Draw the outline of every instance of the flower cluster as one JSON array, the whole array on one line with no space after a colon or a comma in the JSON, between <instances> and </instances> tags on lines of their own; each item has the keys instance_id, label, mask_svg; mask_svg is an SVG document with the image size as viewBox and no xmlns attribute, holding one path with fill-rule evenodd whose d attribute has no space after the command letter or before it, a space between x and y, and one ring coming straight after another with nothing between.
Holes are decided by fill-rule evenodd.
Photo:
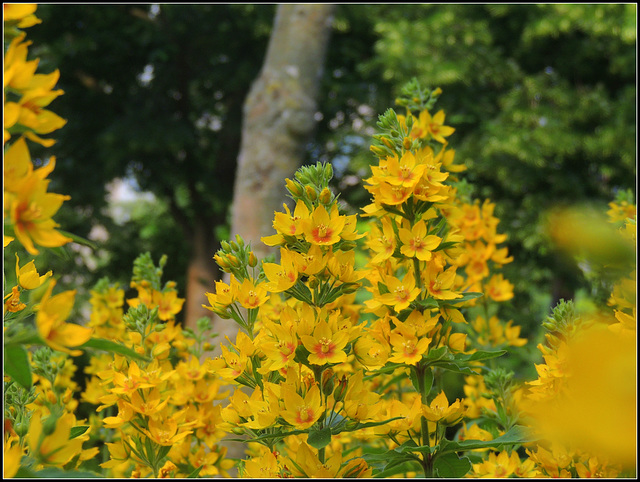
<instances>
[{"instance_id":1,"label":"flower cluster","mask_svg":"<svg viewBox=\"0 0 640 482\"><path fill-rule=\"evenodd\" d=\"M500 272L511 259L492 201L472 199L448 139L456 130L445 124L446 114L434 108L441 92L408 82L397 101L404 113L390 109L380 117L371 152L377 157L364 184L372 199L360 218L329 186L333 173L329 163L304 166L285 182L291 202L273 216L274 233L261 239L277 253L260 261L240 236L224 242L213 258L226 274L207 294L208 310L240 327L236 338L220 344L221 355L213 359L210 319L202 317L192 331L175 321L184 303L174 282L162 280L166 256L156 265L148 252L136 258L128 290L103 278L92 288L87 326L73 323L76 290L57 293L54 273L36 267L38 260L24 258L81 239L60 232L52 218L68 196L46 192L56 159L37 169L30 159L27 139L48 147L53 141L39 137L61 127L65 121L44 108L62 92L54 89L59 73L37 74L38 60L29 60L23 29L39 22L32 4L5 5L5 231L5 246L14 240L27 251L11 256L4 314L5 386L4 477L126 477L183 478L239 475L252 478L309 477L612 477L626 474L634 465L635 390L619 381L634 379L636 326L635 207L631 195L621 195L609 207L609 223L586 222L584 213L552 212L549 232L562 248L580 255L584 266L614 282L607 293L608 306L586 310L571 302L561 302L544 324L547 342L538 346L545 362L535 366L539 378L524 384L499 363L528 342L512 319L504 322L501 309L514 295L514 287ZM228 443L243 443L245 458L235 461L228 456ZM87 419L78 418L80 403L92 408ZM71 358L86 353L83 371Z\"/></svg>"},{"instance_id":2,"label":"flower cluster","mask_svg":"<svg viewBox=\"0 0 640 482\"><path fill-rule=\"evenodd\" d=\"M636 372L636 268L634 258L630 258L623 275L613 283L607 307L578 308L574 302L562 300L554 309L552 314L543 325L547 331L545 344L537 345L545 362L535 366L539 377L530 383L523 408L532 418L532 423L546 440L527 450L541 474L554 477L615 477L635 465L635 387L620 381L634 379ZM609 220L617 229L610 231L599 229L592 244L587 245L588 251L602 252L602 245L619 246L631 251L636 244L636 207L625 201L610 203ZM618 258L623 250L611 253L603 269L612 269L617 273L621 273ZM561 241L567 245L574 246L580 244L563 234ZM608 412L607 420L593 425L584 421L597 419ZM562 214L570 220L585 213L570 212ZM593 252L577 253L594 261ZM595 229L586 224L585 229ZM615 239L603 239L610 235Z\"/></svg>"},{"instance_id":3,"label":"flower cluster","mask_svg":"<svg viewBox=\"0 0 640 482\"><path fill-rule=\"evenodd\" d=\"M492 203L465 202L457 196L456 175L465 168L454 163L454 150L448 149L446 138L454 129L444 125L444 112L429 113L439 93L412 85L407 88L407 116L399 116L391 109L379 121L381 132L371 149L379 158L366 185L373 202L363 209L370 222L359 224L356 215L347 213L329 186L332 166L319 164L303 167L285 184L294 205L274 214L275 234L262 238L265 244L279 248L278 259L260 262L240 237L223 245L214 258L229 275L229 282L217 281L215 293L207 293L209 309L225 319L233 319L244 329L230 347L222 346L222 356L210 362L210 369L232 383L249 388L252 393L238 388L221 414L234 432L246 435L259 444L244 463L243 474L254 477L295 476L368 476L375 473L394 474L393 466L403 466L403 471L445 475L453 457L460 462L460 476L470 468L469 460L437 450L446 442L447 428L460 425L472 403L449 398L441 386L442 372L448 370L478 378L484 361L505 353L496 347L523 345L518 327L480 316L470 328L464 314L486 290L485 317L490 305L513 297L512 285L495 271L512 259L500 245L507 237L497 233ZM480 443L490 446L516 424L516 417ZM366 263L356 263L356 252L364 248L370 253ZM512 394L505 389L494 397L499 405ZM386 454L384 459L363 451L363 445Z\"/></svg>"}]
</instances>

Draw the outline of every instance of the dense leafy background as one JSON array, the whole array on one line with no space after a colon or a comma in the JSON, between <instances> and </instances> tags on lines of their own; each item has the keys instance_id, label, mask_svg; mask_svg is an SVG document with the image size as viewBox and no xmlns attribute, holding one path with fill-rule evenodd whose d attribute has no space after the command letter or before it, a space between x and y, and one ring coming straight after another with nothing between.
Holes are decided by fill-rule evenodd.
<instances>
[{"instance_id":1,"label":"dense leafy background","mask_svg":"<svg viewBox=\"0 0 640 482\"><path fill-rule=\"evenodd\" d=\"M336 187L354 210L368 200L357 180L368 174L370 138L378 115L391 106L402 85L414 76L425 85L444 89L437 107L447 111L447 124L457 128L449 143L469 168L464 177L473 185L472 196L493 199L515 261L504 272L516 287L516 297L504 310L503 317L523 326L525 335L534 335L552 303L560 297L571 297L586 283L577 267L558 258L539 226L547 209L562 203L590 202L605 207L618 190L635 189L636 7L630 4L564 5L371 5L347 4L338 7L319 103L319 130L309 149L309 161L333 161L337 175ZM70 122L56 137L60 140L50 151L59 158L51 190L73 196L57 220L68 230L86 237L97 224L105 227L109 238L101 243L96 266L81 273L88 285L105 274L124 283L130 277L132 261L140 251L170 255L165 275L183 286L190 241L185 234L194 223L205 223L218 240L226 235L244 98L262 63L275 11L274 5L67 5L43 4L37 10L44 23L28 30L44 72L57 67L62 71L60 86L66 92L51 107ZM109 214L105 187L113 178L132 177L140 190L154 192L153 201L137 201L129 217L116 223ZM60 265L57 272L71 272Z\"/></svg>"}]
</instances>

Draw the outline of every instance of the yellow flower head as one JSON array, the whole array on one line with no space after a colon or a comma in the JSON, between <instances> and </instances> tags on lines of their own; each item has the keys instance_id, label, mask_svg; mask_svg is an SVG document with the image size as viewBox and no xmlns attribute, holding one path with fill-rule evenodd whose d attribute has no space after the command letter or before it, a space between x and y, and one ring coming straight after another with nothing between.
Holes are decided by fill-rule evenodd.
<instances>
[{"instance_id":1,"label":"yellow flower head","mask_svg":"<svg viewBox=\"0 0 640 482\"><path fill-rule=\"evenodd\" d=\"M244 308L251 309L257 308L263 304L269 299L266 288L264 283L255 284L251 279L244 279L238 291L237 297L239 302Z\"/></svg>"},{"instance_id":2,"label":"yellow flower head","mask_svg":"<svg viewBox=\"0 0 640 482\"><path fill-rule=\"evenodd\" d=\"M323 407L321 402L320 391L316 383L308 391L304 398L297 393L294 388L287 385L282 385L282 397L284 404L284 409L281 413L282 417L290 424L296 428L302 430L311 427L319 418L323 412Z\"/></svg>"},{"instance_id":3,"label":"yellow flower head","mask_svg":"<svg viewBox=\"0 0 640 482\"><path fill-rule=\"evenodd\" d=\"M455 130L454 128L444 125L445 117L444 110L440 110L432 117L429 112L426 110L419 114L419 123L427 132L429 136L438 142L445 144L448 142L443 138L451 135Z\"/></svg>"},{"instance_id":4,"label":"yellow flower head","mask_svg":"<svg viewBox=\"0 0 640 482\"><path fill-rule=\"evenodd\" d=\"M273 293L285 291L293 286L296 282L298 278L298 271L295 265L295 259L294 252L281 248L280 252L281 256L280 264L263 262L263 269L266 276L269 281L266 288Z\"/></svg>"},{"instance_id":5,"label":"yellow flower head","mask_svg":"<svg viewBox=\"0 0 640 482\"><path fill-rule=\"evenodd\" d=\"M397 313L408 307L412 301L416 299L421 292L420 288L415 286L415 280L412 272L408 272L402 280L392 276L386 277L385 282L389 292L381 295L376 298L385 305L392 306Z\"/></svg>"},{"instance_id":6,"label":"yellow flower head","mask_svg":"<svg viewBox=\"0 0 640 482\"><path fill-rule=\"evenodd\" d=\"M32 416L28 437L28 440L31 453L42 463L46 465L51 465L62 466L71 460L73 457L81 452L84 438L80 437L70 439L70 434L71 430L76 424L76 419L74 415L70 413L66 413L56 420L53 420L51 415L46 419L42 421L41 413L37 413ZM53 422L55 423L55 428L48 436L43 429L44 425L48 425Z\"/></svg>"},{"instance_id":7,"label":"yellow flower head","mask_svg":"<svg viewBox=\"0 0 640 482\"><path fill-rule=\"evenodd\" d=\"M430 421L451 425L456 423L464 416L464 407L461 405L460 400L456 400L453 404L449 405L449 402L443 390L439 395L437 395L430 405L422 405L422 414Z\"/></svg>"},{"instance_id":8,"label":"yellow flower head","mask_svg":"<svg viewBox=\"0 0 640 482\"><path fill-rule=\"evenodd\" d=\"M323 246L327 246L335 244L341 239L340 235L345 225L346 218L339 214L337 206L333 206L330 214L323 205L316 207L310 217L302 222L305 239L310 243Z\"/></svg>"},{"instance_id":9,"label":"yellow flower head","mask_svg":"<svg viewBox=\"0 0 640 482\"><path fill-rule=\"evenodd\" d=\"M425 222L421 220L414 225L411 229L403 228L399 229L398 234L402 244L401 253L410 258L415 257L423 261L429 261L432 256L432 251L441 244L442 239L434 235L427 235L427 230Z\"/></svg>"},{"instance_id":10,"label":"yellow flower head","mask_svg":"<svg viewBox=\"0 0 640 482\"><path fill-rule=\"evenodd\" d=\"M346 353L343 350L349 340L348 335L345 331L332 330L328 322L321 320L316 326L312 335L305 335L300 337L306 349L310 352L309 359L310 364L323 365L329 363L344 363L347 359Z\"/></svg>"},{"instance_id":11,"label":"yellow flower head","mask_svg":"<svg viewBox=\"0 0 640 482\"><path fill-rule=\"evenodd\" d=\"M56 281L51 281L37 309L36 324L40 335L51 348L77 356L82 352L79 350L70 350L69 347L76 347L81 345L88 341L92 335L93 329L74 324L65 323L73 307L76 291L66 291L54 296L50 296Z\"/></svg>"}]
</instances>

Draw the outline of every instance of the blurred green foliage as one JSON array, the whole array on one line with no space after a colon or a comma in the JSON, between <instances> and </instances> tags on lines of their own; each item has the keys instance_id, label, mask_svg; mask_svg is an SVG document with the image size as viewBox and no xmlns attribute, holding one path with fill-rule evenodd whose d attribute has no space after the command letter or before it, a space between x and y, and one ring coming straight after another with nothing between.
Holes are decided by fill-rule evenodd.
<instances>
[{"instance_id":1,"label":"blurred green foliage","mask_svg":"<svg viewBox=\"0 0 640 482\"><path fill-rule=\"evenodd\" d=\"M447 123L457 129L449 140L458 160L470 167L463 177L469 181L475 197L492 199L515 261L504 268L505 276L515 284L516 296L501 316L523 326L523 336L532 334L557 298L569 298L585 281L581 272L553 249L539 224L547 209L560 204L587 202L604 208L618 190L635 188L636 6L632 4L436 4L340 4L337 10L319 102L317 138L309 145L309 162L332 161L337 177L335 187L354 212L369 199L359 180L369 174L369 147L377 116L391 106L402 85L415 76L422 85L444 89L435 109L446 109ZM185 272L190 230L197 223L205 223L213 240L225 232L239 142L244 98L262 63L275 11L275 5L226 4L204 5L66 5L42 4L37 10L44 23L30 28L29 37L46 73L48 64L61 69L60 87L66 92L51 108L69 120L51 151L59 158L51 190L73 196L59 222L69 231L86 236L95 224L106 226L110 236L100 268L86 276L127 279L134 253L149 251L156 260L163 252L169 255L168 269ZM154 191L156 202L138 204L138 214L118 227L107 217L104 185L114 177L133 176L142 190ZM184 274L167 273L183 287Z\"/></svg>"}]
</instances>

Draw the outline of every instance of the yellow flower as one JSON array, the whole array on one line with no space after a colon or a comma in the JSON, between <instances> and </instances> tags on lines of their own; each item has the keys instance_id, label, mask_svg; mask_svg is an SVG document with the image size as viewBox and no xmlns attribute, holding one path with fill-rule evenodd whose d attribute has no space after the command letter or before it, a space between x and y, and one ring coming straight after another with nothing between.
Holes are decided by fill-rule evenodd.
<instances>
[{"instance_id":1,"label":"yellow flower","mask_svg":"<svg viewBox=\"0 0 640 482\"><path fill-rule=\"evenodd\" d=\"M419 118L419 122L433 139L445 145L448 142L443 138L452 134L455 130L454 128L444 125L445 117L444 110L440 110L432 117L427 110L421 112Z\"/></svg>"},{"instance_id":2,"label":"yellow flower","mask_svg":"<svg viewBox=\"0 0 640 482\"><path fill-rule=\"evenodd\" d=\"M415 331L412 327L401 322L397 321L395 329L390 334L389 341L393 349L393 351L389 359L390 362L409 364L414 365L422 359L422 355L427 351L431 340L430 338L419 338L415 335Z\"/></svg>"},{"instance_id":3,"label":"yellow flower","mask_svg":"<svg viewBox=\"0 0 640 482\"><path fill-rule=\"evenodd\" d=\"M3 478L7 479L9 478L13 478L18 471L23 454L23 450L18 438L14 435L13 437L5 435L4 439Z\"/></svg>"},{"instance_id":4,"label":"yellow flower","mask_svg":"<svg viewBox=\"0 0 640 482\"><path fill-rule=\"evenodd\" d=\"M392 306L397 313L408 307L412 301L416 299L421 292L420 288L415 286L415 280L411 271L404 276L402 280L392 276L386 277L385 282L389 292L381 295L376 298L385 305Z\"/></svg>"},{"instance_id":5,"label":"yellow flower","mask_svg":"<svg viewBox=\"0 0 640 482\"><path fill-rule=\"evenodd\" d=\"M398 161L397 156L387 158L387 165L386 163L387 175L384 180L390 184L396 186L401 186L411 188L416 185L423 175L426 166L421 163L417 163L415 155L410 151L406 151Z\"/></svg>"},{"instance_id":6,"label":"yellow flower","mask_svg":"<svg viewBox=\"0 0 640 482\"><path fill-rule=\"evenodd\" d=\"M464 416L464 408L458 399L450 406L444 390L439 393L429 405L422 405L422 413L429 421L450 425L457 423Z\"/></svg>"},{"instance_id":7,"label":"yellow flower","mask_svg":"<svg viewBox=\"0 0 640 482\"><path fill-rule=\"evenodd\" d=\"M293 361L298 340L296 334L295 326L291 323L285 326L271 322L270 320L264 320L264 327L270 335L261 339L260 348L267 358L262 364L261 368L257 370L264 375L270 371L275 371L287 366Z\"/></svg>"},{"instance_id":8,"label":"yellow flower","mask_svg":"<svg viewBox=\"0 0 640 482\"><path fill-rule=\"evenodd\" d=\"M280 475L280 469L275 455L271 451L267 450L261 456L252 458L245 460L244 469L241 475L243 477L261 479L267 479L278 478Z\"/></svg>"},{"instance_id":9,"label":"yellow flower","mask_svg":"<svg viewBox=\"0 0 640 482\"><path fill-rule=\"evenodd\" d=\"M477 477L508 478L520 465L520 459L515 451L510 455L507 451L503 451L498 454L491 452L486 460L478 464L473 464L473 474Z\"/></svg>"},{"instance_id":10,"label":"yellow flower","mask_svg":"<svg viewBox=\"0 0 640 482\"><path fill-rule=\"evenodd\" d=\"M45 275L40 276L36 270L34 260L32 260L26 264L21 269L19 266L19 258L16 252L16 277L20 286L25 289L35 289L42 285L42 283L52 275L52 271L48 271Z\"/></svg>"},{"instance_id":11,"label":"yellow flower","mask_svg":"<svg viewBox=\"0 0 640 482\"><path fill-rule=\"evenodd\" d=\"M300 337L301 340L305 347L310 353L308 360L311 364L322 365L329 363L344 363L347 359L347 355L343 350L349 340L348 335L345 331L334 331L327 322L321 320L316 326L312 336L306 335Z\"/></svg>"},{"instance_id":12,"label":"yellow flower","mask_svg":"<svg viewBox=\"0 0 640 482\"><path fill-rule=\"evenodd\" d=\"M156 387L147 392L143 396L140 390L134 391L131 395L130 402L125 402L132 410L144 416L152 418L157 414L162 411L169 401L169 398L166 393L161 394L158 388Z\"/></svg>"},{"instance_id":13,"label":"yellow flower","mask_svg":"<svg viewBox=\"0 0 640 482\"><path fill-rule=\"evenodd\" d=\"M273 293L285 291L293 286L296 282L298 278L298 272L295 266L295 258L294 253L281 247L280 253L281 257L280 264L263 262L263 269L266 276L269 281L266 288Z\"/></svg>"},{"instance_id":14,"label":"yellow flower","mask_svg":"<svg viewBox=\"0 0 640 482\"><path fill-rule=\"evenodd\" d=\"M160 292L154 290L152 294L152 304L158 306L158 316L161 321L168 321L174 319L175 315L181 311L185 299L177 297L177 291L171 290Z\"/></svg>"},{"instance_id":15,"label":"yellow flower","mask_svg":"<svg viewBox=\"0 0 640 482\"><path fill-rule=\"evenodd\" d=\"M328 246L337 243L341 239L340 235L345 225L346 220L344 216L340 216L336 205L331 209L331 213L328 213L325 207L321 205L316 207L309 218L302 221L303 230L307 241L313 244L324 246Z\"/></svg>"},{"instance_id":16,"label":"yellow flower","mask_svg":"<svg viewBox=\"0 0 640 482\"><path fill-rule=\"evenodd\" d=\"M93 331L92 329L75 324L65 322L73 307L76 291L66 291L54 296L50 296L56 281L52 280L40 303L37 308L36 323L39 334L49 346L55 350L66 352L74 356L79 356L82 352L79 350L70 350L69 347L76 347L82 345L90 339Z\"/></svg>"},{"instance_id":17,"label":"yellow flower","mask_svg":"<svg viewBox=\"0 0 640 482\"><path fill-rule=\"evenodd\" d=\"M294 259L294 264L297 271L306 275L311 276L316 274L326 267L327 260L325 255L323 255L321 245L312 245L306 253L299 253L295 252L293 253Z\"/></svg>"},{"instance_id":18,"label":"yellow flower","mask_svg":"<svg viewBox=\"0 0 640 482\"><path fill-rule=\"evenodd\" d=\"M485 287L486 293L489 297L495 301L506 301L513 298L513 285L507 280L505 280L502 274L494 274Z\"/></svg>"},{"instance_id":19,"label":"yellow flower","mask_svg":"<svg viewBox=\"0 0 640 482\"><path fill-rule=\"evenodd\" d=\"M427 268L423 273L425 276L425 282L428 292L433 298L445 300L460 298L462 295L451 290L454 284L456 272L455 271L455 266L453 266L444 271L440 271L439 267L434 263L430 263Z\"/></svg>"},{"instance_id":20,"label":"yellow flower","mask_svg":"<svg viewBox=\"0 0 640 482\"><path fill-rule=\"evenodd\" d=\"M432 251L443 241L438 236L432 235L427 235L427 230L425 222L421 220L410 229L404 228L399 229L398 234L402 244L401 253L410 258L415 257L423 261L429 261L432 256Z\"/></svg>"},{"instance_id":21,"label":"yellow flower","mask_svg":"<svg viewBox=\"0 0 640 482\"><path fill-rule=\"evenodd\" d=\"M253 309L257 308L266 302L269 298L264 282L256 284L248 278L243 280L237 295L238 300L243 307L249 309Z\"/></svg>"},{"instance_id":22,"label":"yellow flower","mask_svg":"<svg viewBox=\"0 0 640 482\"><path fill-rule=\"evenodd\" d=\"M381 219L382 232L377 225L373 225L369 234L367 245L370 250L376 253L370 261L371 264L378 264L390 258L393 254L396 248L396 236L389 218L386 217Z\"/></svg>"},{"instance_id":23,"label":"yellow flower","mask_svg":"<svg viewBox=\"0 0 640 482\"><path fill-rule=\"evenodd\" d=\"M529 399L525 408L532 413L536 427L544 437L567 446L605 457L610 461L631 468L636 466L636 415L637 395L635 385L637 374L636 339L615 334L608 330L606 323L599 323L573 337L567 343L563 366L560 373L563 390L558 394L551 393L547 400ZM596 420L595 424L587 424L584 420Z\"/></svg>"},{"instance_id":24,"label":"yellow flower","mask_svg":"<svg viewBox=\"0 0 640 482\"><path fill-rule=\"evenodd\" d=\"M9 312L15 313L20 311L26 308L26 304L21 302L20 297L20 291L18 286L13 286L11 293L7 294L4 299L5 299L4 309Z\"/></svg>"},{"instance_id":25,"label":"yellow flower","mask_svg":"<svg viewBox=\"0 0 640 482\"><path fill-rule=\"evenodd\" d=\"M131 420L134 416L135 412L132 406L123 399L120 399L117 401L118 411L117 415L110 417L104 417L103 422L105 428L119 428L123 425Z\"/></svg>"},{"instance_id":26,"label":"yellow flower","mask_svg":"<svg viewBox=\"0 0 640 482\"><path fill-rule=\"evenodd\" d=\"M31 419L28 438L31 454L35 456L40 463L47 465L53 465L62 466L71 460L73 457L81 452L84 439L80 436L70 440L70 434L71 430L76 424L76 419L74 415L70 413L66 413L54 421L50 416L43 421L40 413L36 413ZM55 421L55 429L48 436L43 430L43 426L48 425Z\"/></svg>"},{"instance_id":27,"label":"yellow flower","mask_svg":"<svg viewBox=\"0 0 640 482\"><path fill-rule=\"evenodd\" d=\"M144 388L150 388L154 386L154 384L146 381L137 363L132 361L129 365L126 375L120 371L113 371L113 384L116 386L110 390L114 394L121 394L131 396L136 390Z\"/></svg>"},{"instance_id":28,"label":"yellow flower","mask_svg":"<svg viewBox=\"0 0 640 482\"><path fill-rule=\"evenodd\" d=\"M173 416L169 417L163 417L153 418L148 421L148 430L144 430L144 433L154 442L160 445L167 446L171 446L176 444L193 432L189 431L179 431L178 423Z\"/></svg>"},{"instance_id":29,"label":"yellow flower","mask_svg":"<svg viewBox=\"0 0 640 482\"><path fill-rule=\"evenodd\" d=\"M57 247L65 245L72 240L56 231L58 224L51 219L61 206L64 201L70 199L70 196L55 194L46 192L48 181L41 178L36 171L21 182L15 193L5 193L5 213L7 212L16 237L29 253L34 255L39 253L33 243L46 247ZM55 161L52 157L50 161L54 165Z\"/></svg>"},{"instance_id":30,"label":"yellow flower","mask_svg":"<svg viewBox=\"0 0 640 482\"><path fill-rule=\"evenodd\" d=\"M311 427L321 416L324 408L321 403L320 392L317 384L314 384L306 394L304 398L297 393L294 388L287 385L282 386L282 399L284 403L284 409L281 413L282 417L290 424L296 428L302 430Z\"/></svg>"},{"instance_id":31,"label":"yellow flower","mask_svg":"<svg viewBox=\"0 0 640 482\"><path fill-rule=\"evenodd\" d=\"M4 22L18 22L17 24L18 28L26 28L42 22L34 14L37 8L37 4L25 3L23 4L18 3L14 4L3 4L3 12Z\"/></svg>"}]
</instances>

